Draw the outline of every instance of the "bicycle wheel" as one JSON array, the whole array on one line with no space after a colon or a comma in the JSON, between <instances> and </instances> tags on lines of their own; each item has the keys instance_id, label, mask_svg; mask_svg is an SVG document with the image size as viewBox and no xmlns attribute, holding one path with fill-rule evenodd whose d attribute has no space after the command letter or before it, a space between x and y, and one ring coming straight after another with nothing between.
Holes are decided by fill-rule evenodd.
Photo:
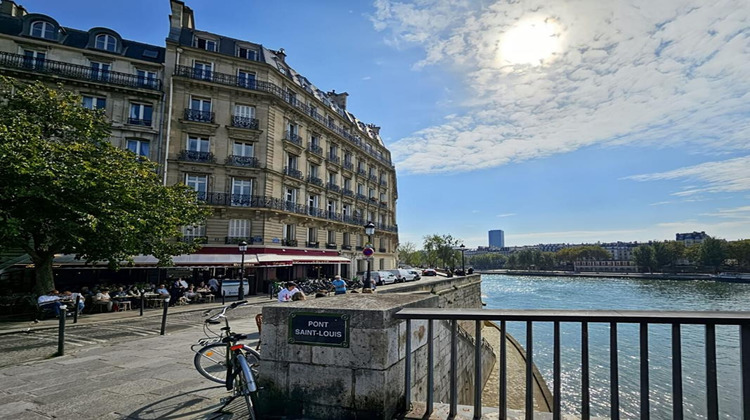
<instances>
[{"instance_id":1,"label":"bicycle wheel","mask_svg":"<svg viewBox=\"0 0 750 420\"><path fill-rule=\"evenodd\" d=\"M239 367L236 371L236 375L234 382L234 394L235 398L242 396L244 398L248 411L248 419L255 420L256 418L254 411L253 403L251 395L251 389L257 389L255 386L250 368L245 358L239 358L235 359L239 362Z\"/></svg>"},{"instance_id":2,"label":"bicycle wheel","mask_svg":"<svg viewBox=\"0 0 750 420\"><path fill-rule=\"evenodd\" d=\"M198 372L209 380L222 384L226 384L226 345L222 343L214 343L203 347L197 351L194 357L194 366ZM249 347L245 346L244 349L246 361L256 378L259 364L261 358L258 352Z\"/></svg>"}]
</instances>

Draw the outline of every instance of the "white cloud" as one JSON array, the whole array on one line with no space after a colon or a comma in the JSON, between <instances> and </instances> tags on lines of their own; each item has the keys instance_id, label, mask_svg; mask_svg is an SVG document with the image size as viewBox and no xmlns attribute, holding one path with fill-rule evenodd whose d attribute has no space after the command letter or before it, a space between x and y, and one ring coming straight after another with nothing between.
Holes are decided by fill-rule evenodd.
<instances>
[{"instance_id":1,"label":"white cloud","mask_svg":"<svg viewBox=\"0 0 750 420\"><path fill-rule=\"evenodd\" d=\"M361 80L365 81L370 80L373 78L370 76L363 76Z\"/></svg>"},{"instance_id":2,"label":"white cloud","mask_svg":"<svg viewBox=\"0 0 750 420\"><path fill-rule=\"evenodd\" d=\"M746 34L750 12L745 0L720 0L708 3L703 0L622 0L606 2L590 0L529 0L474 2L466 0L419 0L412 3L387 0L376 0L372 22L394 46L417 46L425 52L415 67L438 65L451 69L468 88L471 96L457 99L464 112L435 126L425 128L391 145L397 167L406 172L468 171L572 151L592 144L668 146L687 145L697 152L717 155L750 149L750 126L746 117L750 112L750 78L746 77L750 55ZM557 42L541 65L508 63L508 35L520 25L544 26L540 22L555 22L554 31L545 26L548 35L537 42ZM510 50L545 49L532 44L511 46ZM696 194L702 187L696 191L684 190L683 195ZM463 156L458 162L452 157Z\"/></svg>"},{"instance_id":3,"label":"white cloud","mask_svg":"<svg viewBox=\"0 0 750 420\"><path fill-rule=\"evenodd\" d=\"M502 218L514 216L517 214L515 213L506 213L502 214L499 214L495 217Z\"/></svg>"},{"instance_id":4,"label":"white cloud","mask_svg":"<svg viewBox=\"0 0 750 420\"><path fill-rule=\"evenodd\" d=\"M710 162L659 173L635 175L624 178L639 181L655 181L685 179L691 182L699 181L701 185L686 185L679 191L672 193L676 196L686 197L702 193L714 193L727 192L731 193L750 190L750 156L746 156L727 160Z\"/></svg>"}]
</instances>

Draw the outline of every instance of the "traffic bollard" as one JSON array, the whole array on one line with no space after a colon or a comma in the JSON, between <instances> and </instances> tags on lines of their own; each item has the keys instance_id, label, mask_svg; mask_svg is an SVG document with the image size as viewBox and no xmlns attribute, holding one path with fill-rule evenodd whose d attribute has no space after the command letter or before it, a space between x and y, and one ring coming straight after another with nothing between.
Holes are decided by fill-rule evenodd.
<instances>
[{"instance_id":1,"label":"traffic bollard","mask_svg":"<svg viewBox=\"0 0 750 420\"><path fill-rule=\"evenodd\" d=\"M140 300L140 316L144 316L143 315L145 304L145 297L143 293L141 293Z\"/></svg>"},{"instance_id":2,"label":"traffic bollard","mask_svg":"<svg viewBox=\"0 0 750 420\"><path fill-rule=\"evenodd\" d=\"M58 341L58 345L57 356L63 356L64 354L65 325L67 313L67 309L66 305L60 305L59 310L59 322Z\"/></svg>"},{"instance_id":3,"label":"traffic bollard","mask_svg":"<svg viewBox=\"0 0 750 420\"><path fill-rule=\"evenodd\" d=\"M73 323L76 324L78 320L79 310L80 302L80 298L81 298L80 294L77 294L76 297L74 311L73 319Z\"/></svg>"},{"instance_id":4,"label":"traffic bollard","mask_svg":"<svg viewBox=\"0 0 750 420\"><path fill-rule=\"evenodd\" d=\"M226 291L222 291L222 305L225 305Z\"/></svg>"},{"instance_id":5,"label":"traffic bollard","mask_svg":"<svg viewBox=\"0 0 750 420\"><path fill-rule=\"evenodd\" d=\"M170 300L170 298L165 298L163 304L163 314L162 318L160 335L165 335L166 323L167 313Z\"/></svg>"}]
</instances>

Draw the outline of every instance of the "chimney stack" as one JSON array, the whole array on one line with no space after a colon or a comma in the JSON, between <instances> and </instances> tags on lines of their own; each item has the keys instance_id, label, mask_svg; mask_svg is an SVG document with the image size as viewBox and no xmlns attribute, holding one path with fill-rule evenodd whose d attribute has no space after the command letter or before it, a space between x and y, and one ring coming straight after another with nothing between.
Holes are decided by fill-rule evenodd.
<instances>
[{"instance_id":1,"label":"chimney stack","mask_svg":"<svg viewBox=\"0 0 750 420\"><path fill-rule=\"evenodd\" d=\"M283 64L285 61L286 56L284 48L281 48L277 51L275 51L275 54Z\"/></svg>"},{"instance_id":2,"label":"chimney stack","mask_svg":"<svg viewBox=\"0 0 750 420\"><path fill-rule=\"evenodd\" d=\"M333 90L329 92L328 91L327 95L335 104L344 110L346 110L347 101L348 93L345 92L336 94L335 90Z\"/></svg>"}]
</instances>

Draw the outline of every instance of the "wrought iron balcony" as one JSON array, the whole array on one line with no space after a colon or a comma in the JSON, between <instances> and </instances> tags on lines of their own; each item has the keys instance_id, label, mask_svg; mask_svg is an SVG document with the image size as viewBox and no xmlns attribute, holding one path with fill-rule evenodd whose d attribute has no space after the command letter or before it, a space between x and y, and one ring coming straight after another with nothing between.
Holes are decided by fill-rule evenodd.
<instances>
[{"instance_id":1,"label":"wrought iron balcony","mask_svg":"<svg viewBox=\"0 0 750 420\"><path fill-rule=\"evenodd\" d=\"M352 190L348 189L344 189L343 188L342 193L344 196L352 197L354 196L354 192Z\"/></svg>"},{"instance_id":2,"label":"wrought iron balcony","mask_svg":"<svg viewBox=\"0 0 750 420\"><path fill-rule=\"evenodd\" d=\"M210 123L214 123L215 116L214 112L186 108L184 114L184 119L190 121Z\"/></svg>"},{"instance_id":3,"label":"wrought iron balcony","mask_svg":"<svg viewBox=\"0 0 750 420\"><path fill-rule=\"evenodd\" d=\"M386 248L382 248L382 247L378 249L378 252L383 253L387 252Z\"/></svg>"},{"instance_id":4,"label":"wrought iron balcony","mask_svg":"<svg viewBox=\"0 0 750 420\"><path fill-rule=\"evenodd\" d=\"M335 154L328 153L327 160L332 163L337 164L337 165L340 164L340 157Z\"/></svg>"},{"instance_id":5,"label":"wrought iron balcony","mask_svg":"<svg viewBox=\"0 0 750 420\"><path fill-rule=\"evenodd\" d=\"M327 213L322 209L311 206L307 206L307 210L306 214L307 214L311 216L323 218L327 218Z\"/></svg>"},{"instance_id":6,"label":"wrought iron balcony","mask_svg":"<svg viewBox=\"0 0 750 420\"><path fill-rule=\"evenodd\" d=\"M240 116L232 116L232 125L233 127L249 129L258 130L259 128L259 121L258 119Z\"/></svg>"},{"instance_id":7,"label":"wrought iron balcony","mask_svg":"<svg viewBox=\"0 0 750 420\"><path fill-rule=\"evenodd\" d=\"M4 52L0 52L0 67L15 69L32 72L39 74L45 74L64 77L72 79L102 83L112 85L146 89L159 91L161 88L161 80L152 78L139 77L138 75L123 73L112 71L104 71L96 70L91 67L44 59L40 59Z\"/></svg>"},{"instance_id":8,"label":"wrought iron balcony","mask_svg":"<svg viewBox=\"0 0 750 420\"><path fill-rule=\"evenodd\" d=\"M205 244L209 241L207 236L189 236L185 235L179 238L178 238L181 242L192 243Z\"/></svg>"},{"instance_id":9,"label":"wrought iron balcony","mask_svg":"<svg viewBox=\"0 0 750 420\"><path fill-rule=\"evenodd\" d=\"M349 161L344 161L343 163L343 167L348 170L351 171L353 171L353 163Z\"/></svg>"},{"instance_id":10,"label":"wrought iron balcony","mask_svg":"<svg viewBox=\"0 0 750 420\"><path fill-rule=\"evenodd\" d=\"M307 182L320 186L324 185L322 179L319 178L311 175L307 177Z\"/></svg>"},{"instance_id":11,"label":"wrought iron balcony","mask_svg":"<svg viewBox=\"0 0 750 420\"><path fill-rule=\"evenodd\" d=\"M226 158L225 164L235 166L247 167L258 168L259 166L259 162L257 158L252 156L247 156L231 155Z\"/></svg>"},{"instance_id":12,"label":"wrought iron balcony","mask_svg":"<svg viewBox=\"0 0 750 420\"><path fill-rule=\"evenodd\" d=\"M356 196L357 199L360 200L366 201L368 197L363 194L357 193Z\"/></svg>"},{"instance_id":13,"label":"wrought iron balcony","mask_svg":"<svg viewBox=\"0 0 750 420\"><path fill-rule=\"evenodd\" d=\"M312 242L308 241L307 243L306 241L306 247L309 248L319 248L319 242Z\"/></svg>"},{"instance_id":14,"label":"wrought iron balcony","mask_svg":"<svg viewBox=\"0 0 750 420\"><path fill-rule=\"evenodd\" d=\"M337 244L335 243L326 243L326 249L337 249Z\"/></svg>"},{"instance_id":15,"label":"wrought iron balcony","mask_svg":"<svg viewBox=\"0 0 750 420\"><path fill-rule=\"evenodd\" d=\"M297 168L284 167L284 174L298 179L304 179L303 176L302 172L296 169Z\"/></svg>"},{"instance_id":16,"label":"wrought iron balcony","mask_svg":"<svg viewBox=\"0 0 750 420\"><path fill-rule=\"evenodd\" d=\"M378 179L376 175L371 174L370 176L369 174L369 180L372 182L378 182Z\"/></svg>"},{"instance_id":17,"label":"wrought iron balcony","mask_svg":"<svg viewBox=\"0 0 750 420\"><path fill-rule=\"evenodd\" d=\"M178 156L178 160L187 161L206 163L215 163L215 158L212 152L206 152L189 150L181 150Z\"/></svg>"},{"instance_id":18,"label":"wrought iron balcony","mask_svg":"<svg viewBox=\"0 0 750 420\"><path fill-rule=\"evenodd\" d=\"M309 143L308 146L308 150L311 152L321 156L323 155L323 149L318 145L313 143Z\"/></svg>"},{"instance_id":19,"label":"wrought iron balcony","mask_svg":"<svg viewBox=\"0 0 750 420\"><path fill-rule=\"evenodd\" d=\"M254 243L253 238L245 237L225 237L225 244L238 244L243 241L247 243Z\"/></svg>"},{"instance_id":20,"label":"wrought iron balcony","mask_svg":"<svg viewBox=\"0 0 750 420\"><path fill-rule=\"evenodd\" d=\"M340 192L341 188L337 185L329 182L326 186L328 190L335 192Z\"/></svg>"},{"instance_id":21,"label":"wrought iron balcony","mask_svg":"<svg viewBox=\"0 0 750 420\"><path fill-rule=\"evenodd\" d=\"M380 204L380 207L385 208L389 207L388 206L388 203L386 201L382 201L378 204Z\"/></svg>"},{"instance_id":22,"label":"wrought iron balcony","mask_svg":"<svg viewBox=\"0 0 750 420\"><path fill-rule=\"evenodd\" d=\"M387 181L383 180L380 180L379 184L383 187L387 187L388 185Z\"/></svg>"},{"instance_id":23,"label":"wrought iron balcony","mask_svg":"<svg viewBox=\"0 0 750 420\"><path fill-rule=\"evenodd\" d=\"M350 245L342 245L341 248L343 250L351 250L352 248L352 246Z\"/></svg>"},{"instance_id":24,"label":"wrought iron balcony","mask_svg":"<svg viewBox=\"0 0 750 420\"><path fill-rule=\"evenodd\" d=\"M362 169L357 169L357 174L364 177L367 177L367 173L366 170Z\"/></svg>"},{"instance_id":25,"label":"wrought iron balcony","mask_svg":"<svg viewBox=\"0 0 750 420\"><path fill-rule=\"evenodd\" d=\"M150 119L130 118L128 118L128 124L132 125L151 126L152 124L152 120Z\"/></svg>"},{"instance_id":26,"label":"wrought iron balcony","mask_svg":"<svg viewBox=\"0 0 750 420\"><path fill-rule=\"evenodd\" d=\"M297 247L298 245L298 241L295 239L282 239L282 245L284 246L288 246Z\"/></svg>"},{"instance_id":27,"label":"wrought iron balcony","mask_svg":"<svg viewBox=\"0 0 750 420\"><path fill-rule=\"evenodd\" d=\"M283 139L301 147L302 145L302 139L299 135L288 130L287 130Z\"/></svg>"},{"instance_id":28,"label":"wrought iron balcony","mask_svg":"<svg viewBox=\"0 0 750 420\"><path fill-rule=\"evenodd\" d=\"M360 251L364 250L364 247L360 245L357 245L355 248L356 251Z\"/></svg>"}]
</instances>

